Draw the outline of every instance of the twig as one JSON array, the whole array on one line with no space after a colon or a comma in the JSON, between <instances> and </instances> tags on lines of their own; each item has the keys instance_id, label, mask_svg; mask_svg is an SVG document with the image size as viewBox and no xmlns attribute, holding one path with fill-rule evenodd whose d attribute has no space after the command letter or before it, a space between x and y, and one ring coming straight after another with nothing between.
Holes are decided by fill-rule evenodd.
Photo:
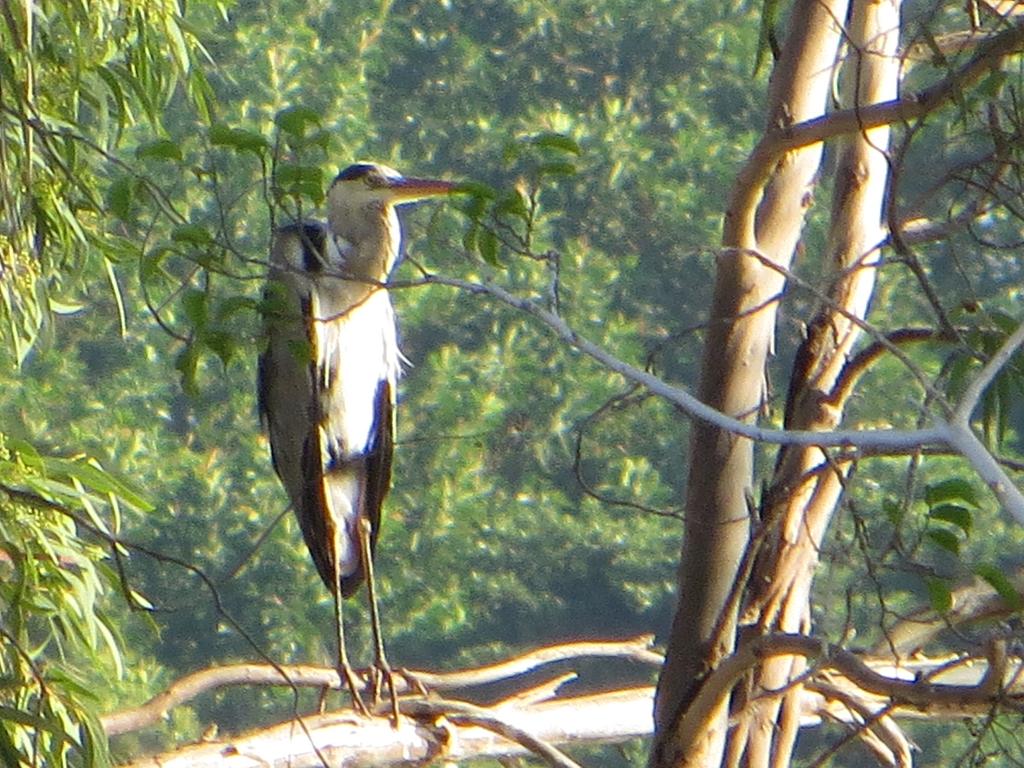
<instances>
[{"instance_id":1,"label":"twig","mask_svg":"<svg viewBox=\"0 0 1024 768\"><path fill-rule=\"evenodd\" d=\"M410 702L402 702L402 713L415 718L424 717L443 717L456 724L484 728L524 747L554 768L581 768L578 764L552 745L536 737L527 730L520 728L497 716L490 710L463 702L418 700Z\"/></svg>"},{"instance_id":2,"label":"twig","mask_svg":"<svg viewBox=\"0 0 1024 768\"><path fill-rule=\"evenodd\" d=\"M924 448L950 447L968 461L1012 517L1024 525L1024 495L1013 483L998 462L964 422L937 418L933 426L911 430L874 429L820 431L764 428L729 416L702 402L692 394L624 361L582 336L561 318L530 299L517 296L499 286L430 274L417 281L396 283L389 286L394 289L430 284L443 285L472 293L488 295L539 320L563 340L610 370L675 404L685 412L718 428L755 441L783 445L857 448L863 450L875 450L917 452ZM961 410L971 403L971 396L981 392L1024 340L1024 325L1003 346L979 375L957 407Z\"/></svg>"}]
</instances>

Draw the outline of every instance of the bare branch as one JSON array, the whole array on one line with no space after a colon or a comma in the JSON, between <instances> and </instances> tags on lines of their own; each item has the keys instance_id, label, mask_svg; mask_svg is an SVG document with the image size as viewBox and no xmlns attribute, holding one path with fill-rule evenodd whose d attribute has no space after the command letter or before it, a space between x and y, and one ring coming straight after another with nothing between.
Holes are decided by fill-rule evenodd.
<instances>
[{"instance_id":1,"label":"bare branch","mask_svg":"<svg viewBox=\"0 0 1024 768\"><path fill-rule=\"evenodd\" d=\"M108 735L113 736L137 730L159 722L170 710L212 690L231 685L285 685L291 687L306 687L340 689L341 684L336 668L308 665L235 664L198 671L177 680L164 691L138 707L109 714L101 718L101 724ZM651 649L652 636L642 636L623 641L567 643L540 648L504 662L451 673L434 673L423 671L407 671L408 676L433 691L452 691L488 684L522 675L543 666L572 659L601 657L625 659L659 667L664 657ZM398 693L407 693L410 687L407 681L401 681Z\"/></svg>"},{"instance_id":2,"label":"bare branch","mask_svg":"<svg viewBox=\"0 0 1024 768\"><path fill-rule=\"evenodd\" d=\"M127 768L235 768L297 768L322 765L320 755L330 764L356 768L423 764L438 759L456 762L474 757L506 757L530 753L540 755L550 765L568 768L576 765L551 744L588 743L618 743L650 733L653 688L647 687L540 703L524 707L497 706L482 708L460 702L426 700L402 702L403 719L396 729L387 718L364 718L346 710L305 718L310 736L300 735L292 722L227 740L199 744L133 762Z\"/></svg>"},{"instance_id":3,"label":"bare branch","mask_svg":"<svg viewBox=\"0 0 1024 768\"><path fill-rule=\"evenodd\" d=\"M943 427L914 430L881 429L839 430L827 432L771 429L753 425L727 415L703 403L688 391L668 384L658 377L621 360L581 335L559 317L529 299L516 296L505 289L489 283L479 283L438 275L427 275L416 282L394 284L393 289L426 284L444 285L472 293L488 295L539 320L563 340L612 371L676 405L686 413L726 431L761 442L784 445L801 445L913 451L925 446L945 446L947 430Z\"/></svg>"},{"instance_id":4,"label":"bare branch","mask_svg":"<svg viewBox=\"0 0 1024 768\"><path fill-rule=\"evenodd\" d=\"M774 429L761 427L729 416L703 403L692 394L622 360L578 333L561 318L530 299L517 296L496 285L428 274L419 280L392 284L393 289L432 284L449 286L472 293L488 295L541 321L561 339L614 372L676 405L686 413L718 428L760 442L783 445L855 448L868 451L913 452L926 448L944 447L952 449L968 461L1012 517L1024 525L1024 494L1015 486L999 463L967 426L938 419L932 427L910 430L888 429L860 429L827 431ZM1001 349L990 364L994 373L1010 358ZM1016 337L1024 331L1019 329L1004 346L1011 354L1024 340Z\"/></svg>"},{"instance_id":5,"label":"bare branch","mask_svg":"<svg viewBox=\"0 0 1024 768\"><path fill-rule=\"evenodd\" d=\"M489 707L439 699L402 699L403 721L396 730L387 718L365 718L347 710L303 718L304 732L292 721L246 735L191 746L133 763L132 768L147 766L321 766L320 759L348 766L384 766L440 758L456 761L473 757L521 755L528 751L542 755L549 765L572 766L554 746L578 743L614 743L651 734L653 687L641 687L577 697L566 697L543 701L524 701L517 692ZM932 717L955 718L983 714L997 707L1024 710L1024 684L1019 678L1023 660L1005 655L1005 647L988 651L987 658L921 659L897 666L887 659L860 657L816 638L794 635L768 635L744 645L712 672L693 712L706 705L711 695L725 696L745 672L772 656L799 655L817 662L810 671L810 689L801 694L801 726L815 726L828 717L865 729L896 756L904 752L893 717ZM581 643L539 649L516 660L470 672L436 676L430 682L439 689L446 682L464 680L467 674L477 682L498 679L517 664L524 669L530 659L542 663L621 650L625 657L655 664L661 658L647 648L648 637L619 643ZM335 670L310 667L284 667L292 685L338 684ZM230 668L243 683L283 684L282 674L266 667L240 665ZM215 676L220 670L207 670L206 676Z\"/></svg>"},{"instance_id":6,"label":"bare branch","mask_svg":"<svg viewBox=\"0 0 1024 768\"><path fill-rule=\"evenodd\" d=\"M999 706L1014 710L1024 710L1024 685L1016 677L1022 659L1004 660L1000 664L1006 671L998 682L1015 681L1014 685L1000 685L996 691L986 673L988 665L978 659L957 658L954 665L935 667L934 662L928 661L928 673L923 676L910 670L907 665L896 666L878 661L870 662L849 651L814 637L790 634L762 635L740 647L711 673L686 717L686 727L700 727L700 719L713 710L720 698L728 695L732 688L747 671L759 665L767 658L791 655L802 656L817 663L816 677L829 669L845 678L865 699L869 695L904 714L910 712L934 716L962 717L982 713Z\"/></svg>"},{"instance_id":7,"label":"bare branch","mask_svg":"<svg viewBox=\"0 0 1024 768\"><path fill-rule=\"evenodd\" d=\"M779 153L831 138L880 126L919 118L937 110L986 73L999 65L1004 58L1020 51L1024 45L1024 22L1018 22L992 37L979 46L970 60L928 88L894 100L836 111L825 116L780 129L768 137L768 141L776 144L775 151Z\"/></svg>"},{"instance_id":8,"label":"bare branch","mask_svg":"<svg viewBox=\"0 0 1024 768\"><path fill-rule=\"evenodd\" d=\"M1024 342L1024 324L1021 324L1013 334L1006 339L1002 345L970 383L960 401L957 405L952 418L953 422L966 426L982 395L999 372L1005 367L1016 352Z\"/></svg>"}]
</instances>

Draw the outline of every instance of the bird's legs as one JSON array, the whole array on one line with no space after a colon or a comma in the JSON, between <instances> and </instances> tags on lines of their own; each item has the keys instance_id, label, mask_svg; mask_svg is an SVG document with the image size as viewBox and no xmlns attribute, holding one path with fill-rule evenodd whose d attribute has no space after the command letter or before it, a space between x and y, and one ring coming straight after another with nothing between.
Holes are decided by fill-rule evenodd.
<instances>
[{"instance_id":1,"label":"bird's legs","mask_svg":"<svg viewBox=\"0 0 1024 768\"><path fill-rule=\"evenodd\" d=\"M348 687L354 708L361 714L365 716L370 716L369 711L362 699L360 692L360 685L353 669L348 661L346 645L344 635L344 626L342 614L343 597L341 591L341 576L338 557L333 558L335 572L334 576L335 584L334 597L335 609L334 613L337 645L338 671L342 680ZM334 536L338 535L336 530ZM334 552L338 551L336 546Z\"/></svg>"},{"instance_id":2,"label":"bird's legs","mask_svg":"<svg viewBox=\"0 0 1024 768\"><path fill-rule=\"evenodd\" d=\"M386 658L377 599L372 555L370 543L371 533L371 523L366 518L360 518L358 525L358 534L364 570L366 576L374 649L374 703L378 703L380 699L380 677L386 681L391 701L392 718L394 726L398 727L400 716L397 692L393 672Z\"/></svg>"}]
</instances>

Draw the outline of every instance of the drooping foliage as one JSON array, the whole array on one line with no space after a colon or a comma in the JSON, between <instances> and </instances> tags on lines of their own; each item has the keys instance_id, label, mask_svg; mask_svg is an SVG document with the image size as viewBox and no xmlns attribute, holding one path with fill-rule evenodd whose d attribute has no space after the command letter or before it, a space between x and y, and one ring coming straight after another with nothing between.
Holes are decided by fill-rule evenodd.
<instances>
[{"instance_id":1,"label":"drooping foliage","mask_svg":"<svg viewBox=\"0 0 1024 768\"><path fill-rule=\"evenodd\" d=\"M717 226L712 210L685 214L699 196L692 183L722 190L741 149L733 139L737 109L754 110L754 95L741 87L747 63L728 48L754 45L747 10L721 9L690 19L666 6L644 15L622 4L578 8L579 19L540 4L344 6L285 3L190 4L180 24L186 49L162 47L167 26L146 18L146 8L112 6L109 57L77 65L90 76L65 73L85 97L78 112L42 124L37 141L60 142L79 165L49 170L91 205L70 207L78 224L50 237L65 255L30 295L60 297L30 314L21 298L12 315L56 331L41 344L25 329L15 350L23 368L0 406L11 438L58 457L83 454L146 493L147 506L120 505L117 529L109 526L111 507L97 502L97 515L126 542L121 552L88 535L104 574L109 622L133 650L122 682L109 686L100 710L139 700L176 673L217 660L274 659L331 662L330 603L311 568L258 434L251 383L259 336L259 301L268 234L273 223L321 213L323 190L336 170L354 158L374 158L410 172L433 173L474 183L474 194L407 216L408 260L395 278L413 284L427 273L498 282L524 295L542 297L591 337L630 358L682 374L690 368L693 324L674 309L700 299L700 280L683 279L670 265L682 258L706 275L709 260L700 253ZM442 668L538 641L643 632L665 621L677 533L678 470L686 424L658 402L638 395L508 308L442 286L411 286L395 291L409 366L403 386L395 483L381 541L379 573L391 652L400 663ZM205 714L229 728L253 723L251 695L227 694ZM692 106L708 88L709 68L732 72L733 95L719 95L715 116ZM54 37L80 8L38 16L35 31ZM701 123L707 142L679 156L678 126ZM687 24L715 31L697 47L684 46ZM290 694L261 694L278 714L294 706ZM350 610L355 638L366 638L358 607ZM105 665L86 675L91 683L114 675ZM138 603L125 603L121 587L136 591ZM564 74L569 59L590 62ZM189 733L187 716L170 724Z\"/></svg>"},{"instance_id":2,"label":"drooping foliage","mask_svg":"<svg viewBox=\"0 0 1024 768\"><path fill-rule=\"evenodd\" d=\"M664 630L670 616L688 424L675 410L583 358L523 314L492 299L425 280L429 274L497 284L559 312L580 334L673 381L692 383L725 197L733 174L761 128L764 73L753 75L761 10L738 3L357 2L75 3L18 4L0 27L0 158L0 262L7 357L0 421L8 439L0 483L31 494L2 501L4 673L18 676L21 696L4 702L35 719L3 721L26 762L48 762L103 740L77 729L79 719L144 699L181 672L234 659L332 662L331 603L310 563L258 432L253 387L266 249L273 224L322 214L324 189L338 169L354 159L378 159L404 171L464 180L470 193L407 213L407 258L393 279L408 366L401 389L395 480L380 541L378 574L390 651L399 664L442 669L540 642ZM900 558L871 595L849 601L865 633L878 630L871 599L880 594L901 608L944 594L965 566L946 557L968 533L966 490L933 501L892 466L880 472L891 492L865 486L837 537L819 619L825 631L842 633L847 589L862 573L864 553L893 530L912 538L914 574ZM229 730L287 715L296 705L291 692L231 691L177 712L159 738L194 738L207 720ZM1007 309L1016 269L998 250L979 249L985 270L957 250L978 244L967 237L928 265L947 303L966 291ZM868 377L855 419L914 419L909 401L893 406L892 383L903 371L884 363ZM776 376L781 383L812 292L795 290L780 328ZM908 276L901 272L876 299L895 327L913 321ZM951 155L968 151L970 132L952 121L933 142ZM799 270L813 280L825 270L815 255L822 227L812 222ZM360 599L347 608L353 640L369 647ZM43 745L28 738L46 721L64 729ZM946 352L929 346L918 363L936 373ZM147 735L114 744L121 755L151 746ZM1014 226L1008 217L991 225L1003 235ZM945 264L972 278L966 290ZM928 205L951 205L948 190Z\"/></svg>"},{"instance_id":3,"label":"drooping foliage","mask_svg":"<svg viewBox=\"0 0 1024 768\"><path fill-rule=\"evenodd\" d=\"M108 211L108 169L124 161L119 156L125 134L137 125L159 134L165 107L174 92L188 92L191 106L201 110L203 81L191 64L198 47L175 2L5 2L0 13L0 351L5 370L4 392L23 396L33 380L16 369L55 332L58 317L91 308L109 307L114 324L104 326L115 346L129 308L119 288L118 265L132 256ZM0 675L4 682L0 696L0 754L5 764L61 765L72 755L90 765L108 761L106 740L96 718L108 700L91 682L120 676L126 661L120 630L107 607L125 551L106 545L119 533L123 512L150 512L151 506L94 459L86 458L69 422L53 424L41 409L24 420L6 417L0 438ZM56 386L75 371L50 357L49 385ZM117 601L140 606L141 601L126 581Z\"/></svg>"}]
</instances>

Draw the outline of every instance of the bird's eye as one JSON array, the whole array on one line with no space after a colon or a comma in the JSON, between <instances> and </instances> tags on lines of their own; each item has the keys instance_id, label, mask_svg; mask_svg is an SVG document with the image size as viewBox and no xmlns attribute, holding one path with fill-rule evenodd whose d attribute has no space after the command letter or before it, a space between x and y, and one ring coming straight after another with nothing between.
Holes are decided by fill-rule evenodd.
<instances>
[{"instance_id":1,"label":"bird's eye","mask_svg":"<svg viewBox=\"0 0 1024 768\"><path fill-rule=\"evenodd\" d=\"M368 187L373 188L379 188L386 185L386 180L382 173L374 171L367 174L364 178Z\"/></svg>"}]
</instances>

